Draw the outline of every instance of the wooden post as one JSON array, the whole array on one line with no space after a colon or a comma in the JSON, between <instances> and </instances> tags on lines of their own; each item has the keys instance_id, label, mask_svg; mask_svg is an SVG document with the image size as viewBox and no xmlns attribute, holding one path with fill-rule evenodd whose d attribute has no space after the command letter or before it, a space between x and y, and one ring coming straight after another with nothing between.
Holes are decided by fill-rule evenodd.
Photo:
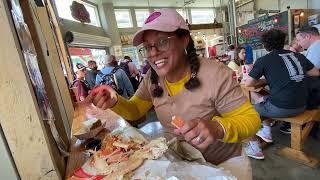
<instances>
[{"instance_id":1,"label":"wooden post","mask_svg":"<svg viewBox=\"0 0 320 180\"><path fill-rule=\"evenodd\" d=\"M2 103L0 103L0 112L1 116L0 121L5 136L19 174L22 179L63 179L64 173L59 170L65 168L65 164L64 159L60 157L52 138L48 132L47 126L42 119L32 86L27 71L15 30L11 18L6 1L0 1L0 35L2 43L0 45L0 56L2 69L0 72L0 86L1 90L0 97Z\"/></svg>"},{"instance_id":2,"label":"wooden post","mask_svg":"<svg viewBox=\"0 0 320 180\"><path fill-rule=\"evenodd\" d=\"M47 12L51 20L54 32L55 32L56 36L57 43L59 44L61 55L61 57L60 57L65 66L65 67L68 77L69 82L73 82L74 78L73 80L72 70L70 69L70 65L68 59L67 48L64 43L63 36L60 29L58 21L52 6L51 1L47 1Z\"/></svg>"},{"instance_id":3,"label":"wooden post","mask_svg":"<svg viewBox=\"0 0 320 180\"><path fill-rule=\"evenodd\" d=\"M55 123L60 136L62 137L65 143L69 143L70 129L71 125L70 124L66 113L66 109L63 103L62 96L59 90L60 88L53 70L51 66L52 63L47 63L51 61L50 56L47 55L47 47L45 44L46 40L43 37L41 28L36 19L34 13L31 8L31 6L36 6L32 4L29 4L29 1L21 1L21 6L23 9L24 19L30 30L31 36L36 50L38 62L42 77L45 83L45 87L50 103L51 103L53 112L56 120Z\"/></svg>"},{"instance_id":4,"label":"wooden post","mask_svg":"<svg viewBox=\"0 0 320 180\"><path fill-rule=\"evenodd\" d=\"M24 7L24 13L28 14L29 18L28 24L34 27L31 33L34 39L36 47L37 52L40 56L40 67L46 81L46 85L53 88L47 88L47 93L52 95L52 100L55 100L60 112L64 127L68 136L72 135L70 131L73 117L74 110L71 97L69 92L69 88L67 84L66 79L63 72L62 65L63 61L59 60L63 57L60 57L58 53L65 50L58 49L62 46L56 46L60 43L56 41L54 34L56 32L51 27L50 21L46 7L37 7L34 1L23 1L21 2Z\"/></svg>"}]
</instances>

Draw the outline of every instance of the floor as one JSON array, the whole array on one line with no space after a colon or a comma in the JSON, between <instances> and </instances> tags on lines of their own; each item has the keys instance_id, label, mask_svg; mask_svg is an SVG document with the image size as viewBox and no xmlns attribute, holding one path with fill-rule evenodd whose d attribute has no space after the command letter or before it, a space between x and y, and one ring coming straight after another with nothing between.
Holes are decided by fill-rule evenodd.
<instances>
[{"instance_id":1,"label":"floor","mask_svg":"<svg viewBox=\"0 0 320 180\"><path fill-rule=\"evenodd\" d=\"M265 160L257 160L251 159L252 166L253 170L253 179L256 180L303 180L301 179L308 180L320 180L320 166L316 169L311 168L307 166L300 164L295 161L284 158L280 156L275 152L282 147L290 145L290 135L281 134L279 130L280 125L277 126L272 129L273 133L274 143L264 149ZM305 151L319 158L320 160L320 139L315 139L311 137L307 138Z\"/></svg>"},{"instance_id":2,"label":"floor","mask_svg":"<svg viewBox=\"0 0 320 180\"><path fill-rule=\"evenodd\" d=\"M256 180L316 180L320 180L320 167L314 169L296 162L282 157L276 154L276 151L282 147L290 145L290 135L281 134L279 130L280 125L276 125L273 129L274 144L269 146L264 149L265 160L257 160L251 159L252 166L253 170L253 179ZM156 117L154 112L150 112L147 116L148 121L143 124L139 126L141 130L147 134L155 134L161 131L161 126ZM309 137L306 142L306 151L320 159L320 139L316 139Z\"/></svg>"}]
</instances>

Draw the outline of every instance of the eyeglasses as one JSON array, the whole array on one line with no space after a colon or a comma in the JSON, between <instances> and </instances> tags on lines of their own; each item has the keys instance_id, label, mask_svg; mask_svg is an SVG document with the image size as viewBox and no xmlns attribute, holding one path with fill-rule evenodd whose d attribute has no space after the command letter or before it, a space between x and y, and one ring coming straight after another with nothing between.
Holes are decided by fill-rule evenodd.
<instances>
[{"instance_id":1,"label":"eyeglasses","mask_svg":"<svg viewBox=\"0 0 320 180\"><path fill-rule=\"evenodd\" d=\"M139 49L139 53L140 53L142 57L148 57L146 58L150 57L150 53L153 47L158 51L167 51L170 47L170 39L174 38L176 36L170 36L168 37L160 38L158 42L157 42L153 45L145 45Z\"/></svg>"}]
</instances>

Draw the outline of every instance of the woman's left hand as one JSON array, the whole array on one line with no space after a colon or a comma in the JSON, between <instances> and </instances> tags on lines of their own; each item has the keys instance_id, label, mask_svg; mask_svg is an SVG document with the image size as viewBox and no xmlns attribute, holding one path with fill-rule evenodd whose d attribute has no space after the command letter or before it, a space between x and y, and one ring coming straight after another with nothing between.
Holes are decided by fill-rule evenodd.
<instances>
[{"instance_id":1,"label":"woman's left hand","mask_svg":"<svg viewBox=\"0 0 320 180\"><path fill-rule=\"evenodd\" d=\"M175 134L180 135L182 135L186 141L190 143L201 151L205 151L208 147L210 145L215 141L218 139L223 139L224 135L224 131L222 125L216 121L212 120L208 120L194 119L195 120L186 121L183 127L179 129L175 129Z\"/></svg>"}]
</instances>

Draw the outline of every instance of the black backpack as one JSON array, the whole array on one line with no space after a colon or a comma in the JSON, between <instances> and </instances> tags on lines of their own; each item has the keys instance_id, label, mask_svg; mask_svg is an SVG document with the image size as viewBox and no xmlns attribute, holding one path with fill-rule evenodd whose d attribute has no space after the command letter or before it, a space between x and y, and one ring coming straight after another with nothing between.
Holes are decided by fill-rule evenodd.
<instances>
[{"instance_id":1,"label":"black backpack","mask_svg":"<svg viewBox=\"0 0 320 180\"><path fill-rule=\"evenodd\" d=\"M127 75L129 79L131 76L128 64L130 62L121 62L119 65L119 66Z\"/></svg>"},{"instance_id":2,"label":"black backpack","mask_svg":"<svg viewBox=\"0 0 320 180\"><path fill-rule=\"evenodd\" d=\"M115 77L115 73L119 68L120 67L116 67L111 71L112 72L108 74L104 74L100 71L99 70L98 74L102 79L102 80L99 85L107 85L111 87L120 95L124 94L123 93L123 90L120 88L119 87L116 76Z\"/></svg>"},{"instance_id":3,"label":"black backpack","mask_svg":"<svg viewBox=\"0 0 320 180\"><path fill-rule=\"evenodd\" d=\"M137 77L131 77L130 71L129 68L129 62L121 62L119 66L122 70L124 70L132 85L135 92L138 88L140 83L136 78Z\"/></svg>"}]
</instances>

